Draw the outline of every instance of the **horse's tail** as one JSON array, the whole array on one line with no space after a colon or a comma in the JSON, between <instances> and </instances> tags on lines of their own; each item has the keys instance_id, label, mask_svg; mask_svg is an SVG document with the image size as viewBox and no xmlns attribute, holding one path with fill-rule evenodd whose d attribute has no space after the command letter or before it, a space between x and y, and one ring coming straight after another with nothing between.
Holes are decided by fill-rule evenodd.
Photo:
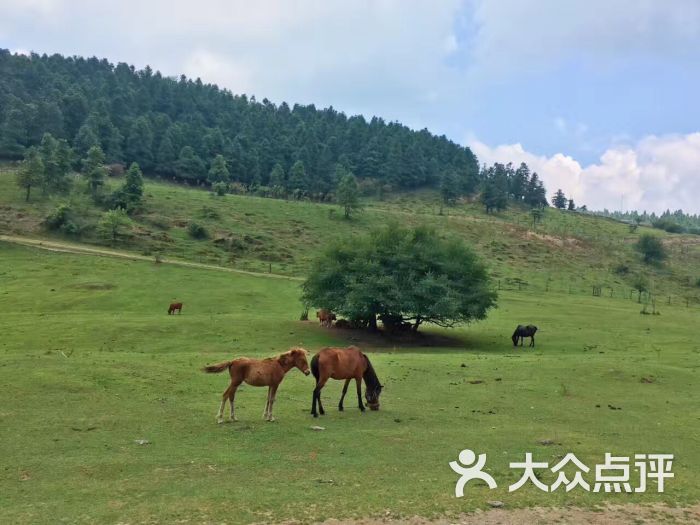
<instances>
[{"instance_id":1,"label":"horse's tail","mask_svg":"<svg viewBox=\"0 0 700 525\"><path fill-rule=\"evenodd\" d=\"M320 376L319 371L319 363L318 365L319 358L318 354L317 354L313 356L313 357L310 364L311 370L312 373L317 383L318 381Z\"/></svg>"},{"instance_id":2,"label":"horse's tail","mask_svg":"<svg viewBox=\"0 0 700 525\"><path fill-rule=\"evenodd\" d=\"M206 373L219 373L227 369L229 369L233 362L234 361L228 361L220 363L206 366L202 368L202 371Z\"/></svg>"}]
</instances>

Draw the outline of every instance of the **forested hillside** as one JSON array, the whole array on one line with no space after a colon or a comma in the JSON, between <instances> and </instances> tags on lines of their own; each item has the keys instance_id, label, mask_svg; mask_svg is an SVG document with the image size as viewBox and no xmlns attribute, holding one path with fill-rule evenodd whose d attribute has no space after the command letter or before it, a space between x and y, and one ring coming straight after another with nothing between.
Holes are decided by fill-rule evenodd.
<instances>
[{"instance_id":1,"label":"forested hillside","mask_svg":"<svg viewBox=\"0 0 700 525\"><path fill-rule=\"evenodd\" d=\"M341 164L360 178L364 185L376 186L378 191L435 186L447 175L458 180L462 192L471 193L477 188L479 175L477 160L469 149L425 130L414 131L400 124L374 117L369 122L362 116L348 116L332 108L318 109L312 105L276 105L265 99L260 101L182 76L178 79L166 77L148 67L140 71L124 63L113 65L105 59L39 55L19 55L0 49L0 159L22 159L28 147L38 145L45 133L67 141L79 158L84 158L91 146L100 145L108 162L138 163L144 172L197 184L206 183L213 160L220 154L225 158L232 181L247 185L282 185L289 191L323 194L333 190L335 166Z\"/></svg>"}]
</instances>

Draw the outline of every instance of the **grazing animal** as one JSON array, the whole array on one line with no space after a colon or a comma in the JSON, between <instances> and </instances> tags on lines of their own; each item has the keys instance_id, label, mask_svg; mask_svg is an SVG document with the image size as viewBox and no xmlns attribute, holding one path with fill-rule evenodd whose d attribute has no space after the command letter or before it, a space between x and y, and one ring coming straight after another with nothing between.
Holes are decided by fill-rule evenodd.
<instances>
[{"instance_id":1,"label":"grazing animal","mask_svg":"<svg viewBox=\"0 0 700 525\"><path fill-rule=\"evenodd\" d=\"M320 324L325 327L332 327L332 322L336 320L336 315L329 310L325 309L321 309L316 312L316 316L319 320Z\"/></svg>"},{"instance_id":2,"label":"grazing animal","mask_svg":"<svg viewBox=\"0 0 700 525\"><path fill-rule=\"evenodd\" d=\"M329 378L345 381L338 407L339 412L344 410L343 401L352 378L356 381L358 404L360 410L364 412L365 408L362 400L361 385L363 378L366 386L365 398L371 410L379 410L379 397L383 387L380 382L371 363L365 354L356 346L352 346L345 348L325 348L319 351L311 360L311 370L316 380L316 386L313 392L311 415L318 418L317 407L321 415L325 414L320 393Z\"/></svg>"},{"instance_id":3,"label":"grazing animal","mask_svg":"<svg viewBox=\"0 0 700 525\"><path fill-rule=\"evenodd\" d=\"M533 325L522 326L524 325L518 325L513 334L512 339L514 346L517 346L518 341L520 341L520 346L523 346L524 338L529 337L531 338L530 347L535 347L535 334L539 328Z\"/></svg>"},{"instance_id":4,"label":"grazing animal","mask_svg":"<svg viewBox=\"0 0 700 525\"><path fill-rule=\"evenodd\" d=\"M168 311L168 315L174 314L175 310L176 311L180 314L183 306L183 303L171 303L169 306Z\"/></svg>"},{"instance_id":5,"label":"grazing animal","mask_svg":"<svg viewBox=\"0 0 700 525\"><path fill-rule=\"evenodd\" d=\"M201 370L207 373L219 373L228 368L231 379L229 387L225 390L219 410L216 417L217 423L223 423L223 414L227 400L230 401L230 421L238 421L235 416L234 401L236 391L243 382L253 386L269 386L267 401L263 416L267 421L274 421L272 413L276 392L286 373L295 366L306 375L309 375L309 367L307 359L308 353L304 348L295 347L275 357L263 359L240 358L205 367Z\"/></svg>"}]
</instances>

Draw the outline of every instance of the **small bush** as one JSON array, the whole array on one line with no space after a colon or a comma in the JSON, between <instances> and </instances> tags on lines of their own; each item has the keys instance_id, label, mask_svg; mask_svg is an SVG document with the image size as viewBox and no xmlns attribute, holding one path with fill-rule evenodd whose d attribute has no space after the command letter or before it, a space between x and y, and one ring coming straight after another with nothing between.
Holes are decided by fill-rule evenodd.
<instances>
[{"instance_id":1,"label":"small bush","mask_svg":"<svg viewBox=\"0 0 700 525\"><path fill-rule=\"evenodd\" d=\"M203 206L200 212L201 217L205 218L206 219L217 219L221 218L219 212L215 209L207 206Z\"/></svg>"},{"instance_id":2,"label":"small bush","mask_svg":"<svg viewBox=\"0 0 700 525\"><path fill-rule=\"evenodd\" d=\"M52 231L60 231L69 235L76 235L80 234L81 229L75 218L75 215L71 207L67 204L62 204L58 206L45 218L44 223L47 228Z\"/></svg>"},{"instance_id":3,"label":"small bush","mask_svg":"<svg viewBox=\"0 0 700 525\"><path fill-rule=\"evenodd\" d=\"M188 233L192 238L197 239L205 239L208 237L208 233L205 227L195 222L190 222L188 225Z\"/></svg>"},{"instance_id":4,"label":"small bush","mask_svg":"<svg viewBox=\"0 0 700 525\"><path fill-rule=\"evenodd\" d=\"M645 263L650 264L660 264L668 257L667 252L662 242L657 236L646 234L641 236L635 247L637 251L641 253Z\"/></svg>"},{"instance_id":5,"label":"small bush","mask_svg":"<svg viewBox=\"0 0 700 525\"><path fill-rule=\"evenodd\" d=\"M230 184L229 191L233 194L242 195L247 193L247 191L246 187L242 184L238 182L234 182Z\"/></svg>"},{"instance_id":6,"label":"small bush","mask_svg":"<svg viewBox=\"0 0 700 525\"><path fill-rule=\"evenodd\" d=\"M212 185L212 189L215 195L219 196L223 196L227 193L229 189L229 185L227 183L223 182L217 182Z\"/></svg>"},{"instance_id":7,"label":"small bush","mask_svg":"<svg viewBox=\"0 0 700 525\"><path fill-rule=\"evenodd\" d=\"M621 263L613 267L613 271L615 274L623 276L629 274L630 270L629 266L625 264Z\"/></svg>"}]
</instances>

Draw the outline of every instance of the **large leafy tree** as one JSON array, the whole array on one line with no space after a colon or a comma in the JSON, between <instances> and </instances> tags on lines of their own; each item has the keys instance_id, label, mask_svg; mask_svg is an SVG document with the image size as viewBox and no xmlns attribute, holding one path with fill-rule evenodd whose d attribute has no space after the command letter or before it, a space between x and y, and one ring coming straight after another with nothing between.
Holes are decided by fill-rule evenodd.
<instances>
[{"instance_id":1,"label":"large leafy tree","mask_svg":"<svg viewBox=\"0 0 700 525\"><path fill-rule=\"evenodd\" d=\"M330 309L358 323L375 328L378 317L388 326L410 322L415 331L424 322L446 327L485 318L489 309L495 306L497 296L484 265L462 240L451 238L443 239L433 230L423 227L408 229L393 224L360 237L331 246L314 263L309 276L303 285L303 299L307 305Z\"/></svg>"}]
</instances>

